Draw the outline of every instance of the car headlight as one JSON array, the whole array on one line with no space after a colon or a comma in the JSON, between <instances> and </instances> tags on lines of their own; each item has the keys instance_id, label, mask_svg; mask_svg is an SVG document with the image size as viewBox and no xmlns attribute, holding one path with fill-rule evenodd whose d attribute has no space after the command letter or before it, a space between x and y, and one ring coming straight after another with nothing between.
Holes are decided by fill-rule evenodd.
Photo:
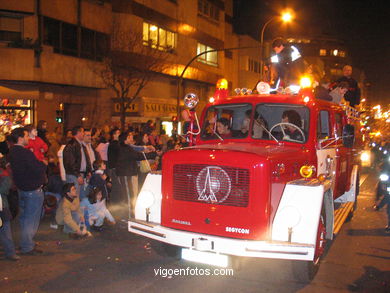
<instances>
[{"instance_id":1,"label":"car headlight","mask_svg":"<svg viewBox=\"0 0 390 293\"><path fill-rule=\"evenodd\" d=\"M370 159L370 154L367 152L363 152L361 155L361 161L364 162L368 162Z\"/></svg>"},{"instance_id":2,"label":"car headlight","mask_svg":"<svg viewBox=\"0 0 390 293\"><path fill-rule=\"evenodd\" d=\"M154 204L155 198L153 193L149 191L145 190L146 191L141 191L139 195L138 196L138 203L141 207L145 209L149 208Z\"/></svg>"},{"instance_id":3,"label":"car headlight","mask_svg":"<svg viewBox=\"0 0 390 293\"><path fill-rule=\"evenodd\" d=\"M384 173L380 175L379 179L382 181L388 181L389 177L386 173Z\"/></svg>"}]
</instances>

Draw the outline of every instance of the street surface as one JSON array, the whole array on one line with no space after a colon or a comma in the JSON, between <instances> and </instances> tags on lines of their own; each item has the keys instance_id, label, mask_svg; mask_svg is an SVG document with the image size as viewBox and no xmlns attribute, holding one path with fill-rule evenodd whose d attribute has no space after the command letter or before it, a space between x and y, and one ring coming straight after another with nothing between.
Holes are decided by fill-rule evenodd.
<instances>
[{"instance_id":1,"label":"street surface","mask_svg":"<svg viewBox=\"0 0 390 293\"><path fill-rule=\"evenodd\" d=\"M181 261L165 255L159 243L127 233L126 207L111 207L118 223L113 227L107 227L102 233L95 232L93 237L81 240L71 240L62 233L49 227L50 219L46 218L42 221L37 238L40 248L46 252L41 256L23 256L17 263L0 259L0 293L15 292L149 292L363 292L390 292L390 235L385 235L386 216L384 210L377 212L372 209L375 187L377 182L375 172L361 175L361 190L358 200L358 209L351 222L345 223L338 235L332 242L323 260L319 271L314 280L308 284L297 282L292 278L290 262L261 259L241 259L240 263L233 270L233 276L215 276L213 267ZM181 269L183 276L167 276L175 269ZM195 276L196 271L204 274L209 271L210 275ZM18 245L18 234L14 233L15 241ZM17 230L17 221L14 222L14 232Z\"/></svg>"}]
</instances>

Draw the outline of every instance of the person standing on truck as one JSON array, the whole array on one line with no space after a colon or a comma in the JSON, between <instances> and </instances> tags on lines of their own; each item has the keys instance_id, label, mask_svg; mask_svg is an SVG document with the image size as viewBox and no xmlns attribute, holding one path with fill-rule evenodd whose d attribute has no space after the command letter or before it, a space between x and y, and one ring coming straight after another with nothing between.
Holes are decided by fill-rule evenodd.
<instances>
[{"instance_id":1,"label":"person standing on truck","mask_svg":"<svg viewBox=\"0 0 390 293\"><path fill-rule=\"evenodd\" d=\"M299 83L299 79L304 71L304 65L299 50L294 46L285 44L283 38L277 38L273 41L272 46L274 54L271 58L271 66L272 64L271 72L275 73L271 74L271 87L275 87L279 82L279 86L285 87L289 85L290 83L297 84Z\"/></svg>"},{"instance_id":2,"label":"person standing on truck","mask_svg":"<svg viewBox=\"0 0 390 293\"><path fill-rule=\"evenodd\" d=\"M343 68L343 77L339 78L337 81L338 83L343 82L347 82L348 86L348 90L345 95L345 100L350 103L350 106L353 107L360 104L360 102L361 94L360 89L356 80L352 78L352 66L346 64Z\"/></svg>"}]
</instances>

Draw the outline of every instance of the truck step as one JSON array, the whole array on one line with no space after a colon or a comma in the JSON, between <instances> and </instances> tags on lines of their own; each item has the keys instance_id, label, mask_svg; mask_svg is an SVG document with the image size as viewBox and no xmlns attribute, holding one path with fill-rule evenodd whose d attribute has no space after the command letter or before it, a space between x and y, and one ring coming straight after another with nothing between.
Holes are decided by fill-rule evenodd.
<instances>
[{"instance_id":1,"label":"truck step","mask_svg":"<svg viewBox=\"0 0 390 293\"><path fill-rule=\"evenodd\" d=\"M346 220L349 214L353 208L354 204L354 202L345 202L347 203L343 203L334 213L334 234L337 234L340 230L343 224Z\"/></svg>"}]
</instances>

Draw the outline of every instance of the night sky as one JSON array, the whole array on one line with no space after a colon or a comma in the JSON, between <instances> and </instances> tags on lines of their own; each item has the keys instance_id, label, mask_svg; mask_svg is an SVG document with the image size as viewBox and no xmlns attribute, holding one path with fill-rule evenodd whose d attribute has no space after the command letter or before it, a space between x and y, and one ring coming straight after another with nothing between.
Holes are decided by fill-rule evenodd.
<instances>
[{"instance_id":1,"label":"night sky","mask_svg":"<svg viewBox=\"0 0 390 293\"><path fill-rule=\"evenodd\" d=\"M259 39L261 28L265 22L287 7L293 9L296 14L294 24L289 26L281 25L277 22L272 22L266 29L264 39L272 39L279 36L310 35L332 36L342 40L347 44L352 60L352 64L364 70L366 75L366 83L370 84L369 97L371 101L379 101L384 106L390 103L390 11L389 0L278 0L234 0L235 10L234 20L237 33L251 34L254 38Z\"/></svg>"}]
</instances>

